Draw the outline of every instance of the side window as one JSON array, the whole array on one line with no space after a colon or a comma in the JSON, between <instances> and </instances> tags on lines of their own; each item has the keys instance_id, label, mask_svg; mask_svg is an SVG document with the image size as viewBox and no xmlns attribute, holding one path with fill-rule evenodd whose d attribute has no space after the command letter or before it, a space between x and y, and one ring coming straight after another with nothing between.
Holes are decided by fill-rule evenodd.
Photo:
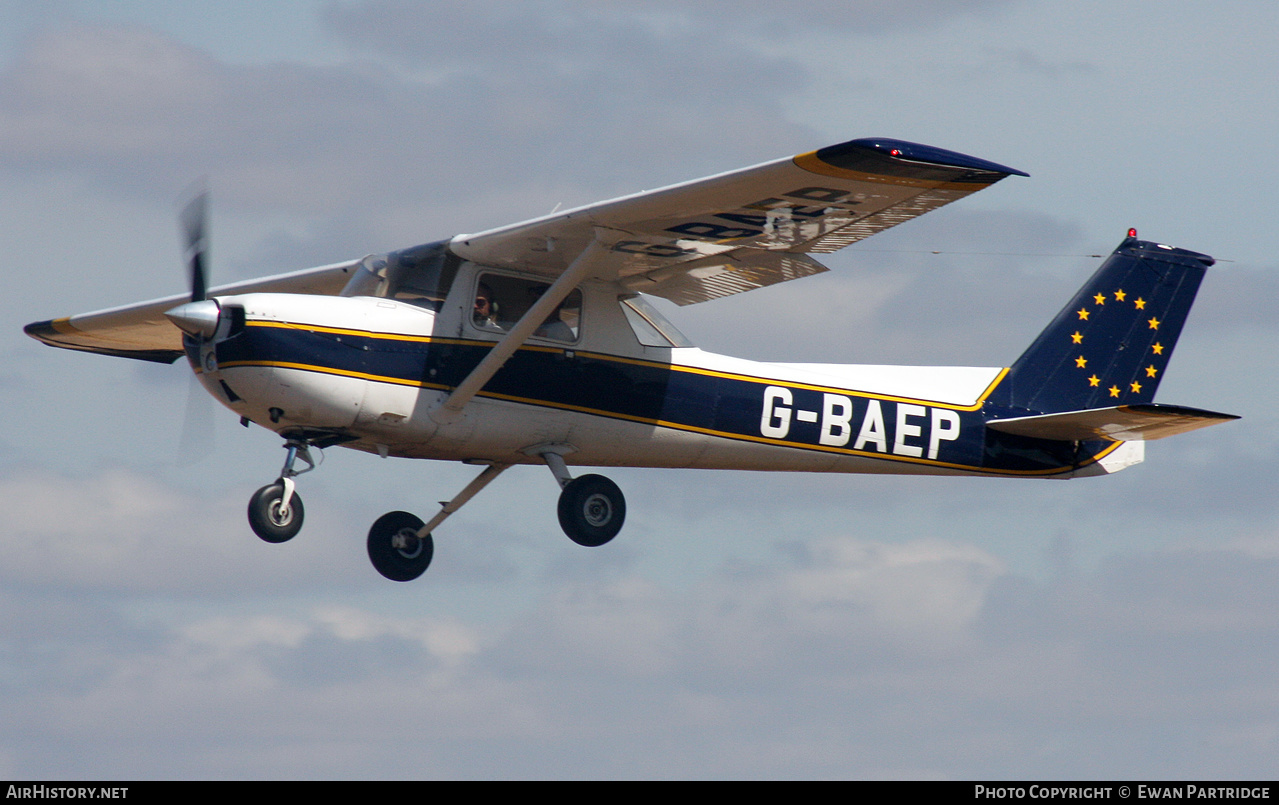
<instances>
[{"instance_id":1,"label":"side window","mask_svg":"<svg viewBox=\"0 0 1279 805\"><path fill-rule=\"evenodd\" d=\"M618 301L640 345L656 347L693 347L692 342L684 335L654 307L638 294L632 294L619 297Z\"/></svg>"},{"instance_id":2,"label":"side window","mask_svg":"<svg viewBox=\"0 0 1279 805\"><path fill-rule=\"evenodd\" d=\"M490 273L479 276L472 315L472 324L479 329L494 332L506 332L514 326L549 287L548 283ZM546 319L535 329L534 336L564 342L575 342L579 338L582 301L580 289L574 289Z\"/></svg>"}]
</instances>

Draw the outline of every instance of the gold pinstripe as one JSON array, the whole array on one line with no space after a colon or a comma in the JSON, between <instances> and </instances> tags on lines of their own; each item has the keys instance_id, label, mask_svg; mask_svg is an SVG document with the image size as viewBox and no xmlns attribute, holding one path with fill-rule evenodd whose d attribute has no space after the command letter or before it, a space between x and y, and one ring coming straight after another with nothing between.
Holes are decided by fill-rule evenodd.
<instances>
[{"instance_id":1,"label":"gold pinstripe","mask_svg":"<svg viewBox=\"0 0 1279 805\"><path fill-rule=\"evenodd\" d=\"M643 359L630 358L603 353L527 344L520 347L520 351L551 353L571 352L580 357L744 382L783 386L792 389L833 393L892 402L920 404L959 411L975 411L980 409L985 401L1008 373L1009 368L1003 368L971 405L950 404L927 399L890 395L882 395L835 386L813 384ZM247 326L289 329L366 337L384 340L492 348L496 342L429 336L415 336L345 328L337 328L281 322L250 321ZM308 365L311 370L335 374L344 374L403 385L421 385L425 387L448 388L438 384L426 384L387 377L354 373ZM279 365L271 362L230 362L222 366L259 365ZM308 368L300 364L289 368Z\"/></svg>"},{"instance_id":2,"label":"gold pinstripe","mask_svg":"<svg viewBox=\"0 0 1279 805\"><path fill-rule=\"evenodd\" d=\"M52 320L49 324L52 329L61 334L70 335L82 334L83 332L70 323L70 317L64 317Z\"/></svg>"},{"instance_id":3,"label":"gold pinstripe","mask_svg":"<svg viewBox=\"0 0 1279 805\"><path fill-rule=\"evenodd\" d=\"M1017 470L989 468L833 446L811 444L711 429L659 419L642 417L606 410L492 392L482 391L477 396L501 401L569 411L721 438L791 448L907 463L993 475L1038 476L1056 475L1096 463L1123 443L1114 443L1079 465L1039 470ZM924 404L933 407L964 411L977 411L1010 370L1003 368L972 406L962 406L938 403L930 400L855 392L845 388L791 382L769 378L590 352L574 351L577 355L603 360L747 382L784 386L788 388L828 392L884 401ZM300 370L399 385L446 391L452 387L443 384L344 370L298 362L274 361L234 361L221 364L221 369L254 366ZM251 321L246 325L368 337L387 340L491 347L493 343L464 339L417 336L279 322ZM562 352L574 350L528 345L520 349L541 352Z\"/></svg>"}]
</instances>

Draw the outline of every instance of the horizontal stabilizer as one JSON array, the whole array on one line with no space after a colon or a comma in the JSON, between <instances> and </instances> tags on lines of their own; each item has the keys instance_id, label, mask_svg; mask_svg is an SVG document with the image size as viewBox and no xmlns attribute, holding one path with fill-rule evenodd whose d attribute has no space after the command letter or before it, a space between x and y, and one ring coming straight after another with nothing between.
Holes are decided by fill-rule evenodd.
<instances>
[{"instance_id":1,"label":"horizontal stabilizer","mask_svg":"<svg viewBox=\"0 0 1279 805\"><path fill-rule=\"evenodd\" d=\"M1240 418L1238 416L1207 411L1188 407L1162 404L1134 404L1106 408L1092 409L989 421L987 425L994 430L1029 437L1062 441L1079 441L1100 440L1123 441L1153 440Z\"/></svg>"}]
</instances>

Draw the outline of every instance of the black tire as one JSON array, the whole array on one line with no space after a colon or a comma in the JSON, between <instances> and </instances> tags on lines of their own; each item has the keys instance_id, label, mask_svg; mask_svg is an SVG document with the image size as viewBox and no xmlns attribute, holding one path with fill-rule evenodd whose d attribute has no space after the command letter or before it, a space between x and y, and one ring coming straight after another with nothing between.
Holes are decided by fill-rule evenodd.
<instances>
[{"instance_id":1,"label":"black tire","mask_svg":"<svg viewBox=\"0 0 1279 805\"><path fill-rule=\"evenodd\" d=\"M380 574L393 581L406 582L418 578L428 568L433 556L433 538L429 534L422 538L417 538L416 533L424 524L422 520L411 513L396 511L383 515L370 528L367 541L368 554L373 565ZM402 535L407 545L403 547L395 547L396 537Z\"/></svg>"},{"instance_id":2,"label":"black tire","mask_svg":"<svg viewBox=\"0 0 1279 805\"><path fill-rule=\"evenodd\" d=\"M275 544L286 542L298 534L303 524L304 516L304 507L300 496L295 492L290 501L287 509L282 510L280 506L284 496L283 484L277 483L260 488L250 500L248 507L248 520L255 534L264 541Z\"/></svg>"},{"instance_id":3,"label":"black tire","mask_svg":"<svg viewBox=\"0 0 1279 805\"><path fill-rule=\"evenodd\" d=\"M606 544L618 534L624 522L626 511L624 496L616 484L604 476L589 474L574 479L562 490L558 503L558 515L561 526L568 537L576 543L588 547L596 547Z\"/></svg>"}]
</instances>

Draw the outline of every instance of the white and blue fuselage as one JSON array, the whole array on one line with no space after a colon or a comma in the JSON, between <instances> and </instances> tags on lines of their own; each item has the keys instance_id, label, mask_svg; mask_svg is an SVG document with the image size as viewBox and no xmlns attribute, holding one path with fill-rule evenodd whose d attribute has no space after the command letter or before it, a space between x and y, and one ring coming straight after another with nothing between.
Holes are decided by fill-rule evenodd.
<instances>
[{"instance_id":1,"label":"white and blue fuselage","mask_svg":"<svg viewBox=\"0 0 1279 805\"><path fill-rule=\"evenodd\" d=\"M1001 368L875 366L761 363L712 354L693 347L643 345L619 302L619 290L604 283L586 283L573 341L530 337L456 419L432 415L501 336L474 323L470 314L477 267L465 266L444 304L426 305L385 298L255 294L220 298L222 309L243 308L243 323L233 335L207 343L199 360L202 382L217 399L245 418L280 432L388 456L504 463L541 463L540 449L553 444L569 464L862 473L965 474L1060 477L1104 473L1141 460L1140 443L1099 442L1090 446L1030 439L986 430L984 404L1008 372Z\"/></svg>"}]
</instances>

